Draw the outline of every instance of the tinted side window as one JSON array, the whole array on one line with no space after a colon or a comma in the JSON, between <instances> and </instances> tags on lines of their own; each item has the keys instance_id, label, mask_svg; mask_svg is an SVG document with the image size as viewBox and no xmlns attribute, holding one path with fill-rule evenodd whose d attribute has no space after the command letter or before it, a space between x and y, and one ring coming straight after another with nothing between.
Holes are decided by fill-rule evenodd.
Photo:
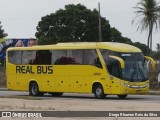
<instances>
[{"instance_id":1,"label":"tinted side window","mask_svg":"<svg viewBox=\"0 0 160 120\"><path fill-rule=\"evenodd\" d=\"M68 64L83 64L83 51L86 51L84 50L68 50Z\"/></svg>"},{"instance_id":2,"label":"tinted side window","mask_svg":"<svg viewBox=\"0 0 160 120\"><path fill-rule=\"evenodd\" d=\"M8 59L10 63L15 64L21 64L22 62L21 57L21 53L23 52L19 51L9 51L8 54Z\"/></svg>"},{"instance_id":3,"label":"tinted side window","mask_svg":"<svg viewBox=\"0 0 160 120\"><path fill-rule=\"evenodd\" d=\"M52 54L50 51L51 50L40 50L36 51L35 59L33 60L33 64L38 65L36 64L49 65L51 64L51 60Z\"/></svg>"},{"instance_id":4,"label":"tinted side window","mask_svg":"<svg viewBox=\"0 0 160 120\"><path fill-rule=\"evenodd\" d=\"M101 66L101 64L97 54L96 50L92 49L93 50L86 49L82 50L82 49L78 50L53 50L52 53L52 64L59 65L73 64L86 65L90 65L99 66L97 67Z\"/></svg>"},{"instance_id":5,"label":"tinted side window","mask_svg":"<svg viewBox=\"0 0 160 120\"><path fill-rule=\"evenodd\" d=\"M84 51L83 60L83 64L93 65L99 67L101 67L101 63L99 59L98 55L95 49L90 49L92 50L86 50Z\"/></svg>"},{"instance_id":6,"label":"tinted side window","mask_svg":"<svg viewBox=\"0 0 160 120\"><path fill-rule=\"evenodd\" d=\"M109 64L107 66L108 72L112 75L116 77L120 77L121 75L120 71L120 67L118 63L120 63L118 61L114 60L110 60Z\"/></svg>"},{"instance_id":7,"label":"tinted side window","mask_svg":"<svg viewBox=\"0 0 160 120\"><path fill-rule=\"evenodd\" d=\"M42 64L47 65L51 64L51 54L49 50L45 50L31 51L33 50L25 51L25 50L20 52L22 52L22 64L25 64L23 65L27 64L31 64L35 65Z\"/></svg>"},{"instance_id":8,"label":"tinted side window","mask_svg":"<svg viewBox=\"0 0 160 120\"><path fill-rule=\"evenodd\" d=\"M27 51L23 50L25 51L9 51L8 54L8 58L10 63L17 64L23 64L21 65L30 64L36 65L40 64L45 65L50 65L51 63L51 59L52 55L50 51L49 50L45 50L31 51L32 50Z\"/></svg>"},{"instance_id":9,"label":"tinted side window","mask_svg":"<svg viewBox=\"0 0 160 120\"><path fill-rule=\"evenodd\" d=\"M115 56L119 55L115 52L110 50L100 50L101 53L105 62L108 72L112 75L116 77L120 77L120 69L119 62L111 58L109 58L109 55L113 55Z\"/></svg>"},{"instance_id":10,"label":"tinted side window","mask_svg":"<svg viewBox=\"0 0 160 120\"><path fill-rule=\"evenodd\" d=\"M36 57L36 51L30 51L32 50L28 51L22 51L22 64L34 64L34 61Z\"/></svg>"},{"instance_id":11,"label":"tinted side window","mask_svg":"<svg viewBox=\"0 0 160 120\"><path fill-rule=\"evenodd\" d=\"M51 50L53 51L47 50L41 50L33 51L35 50L23 51L10 51L8 52L8 56L9 62L13 63L14 64L30 64L35 65L42 64L46 65L53 64L57 65L74 64L91 65L100 67L101 65L101 64L96 51L95 49L86 49L84 50Z\"/></svg>"},{"instance_id":12,"label":"tinted side window","mask_svg":"<svg viewBox=\"0 0 160 120\"><path fill-rule=\"evenodd\" d=\"M115 57L116 53L116 52L109 50L103 49L105 50L100 50L101 53L106 64L108 65L109 61L108 63L109 57L109 55L114 55Z\"/></svg>"},{"instance_id":13,"label":"tinted side window","mask_svg":"<svg viewBox=\"0 0 160 120\"><path fill-rule=\"evenodd\" d=\"M68 64L67 57L67 50L53 50L52 53L52 64L59 65L61 65Z\"/></svg>"}]
</instances>

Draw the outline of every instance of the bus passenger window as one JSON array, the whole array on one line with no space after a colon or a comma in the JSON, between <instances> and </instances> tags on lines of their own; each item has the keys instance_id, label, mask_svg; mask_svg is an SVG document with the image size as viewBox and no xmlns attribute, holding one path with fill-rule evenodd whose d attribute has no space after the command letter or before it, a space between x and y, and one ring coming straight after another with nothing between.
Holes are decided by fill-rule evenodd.
<instances>
[{"instance_id":1,"label":"bus passenger window","mask_svg":"<svg viewBox=\"0 0 160 120\"><path fill-rule=\"evenodd\" d=\"M37 64L38 66L38 64L49 65L51 64L51 52L48 50L40 50L36 52L36 56L33 62L33 64Z\"/></svg>"},{"instance_id":2,"label":"bus passenger window","mask_svg":"<svg viewBox=\"0 0 160 120\"><path fill-rule=\"evenodd\" d=\"M68 50L68 64L82 64L82 60L83 56L82 58L83 54L83 50Z\"/></svg>"},{"instance_id":3,"label":"bus passenger window","mask_svg":"<svg viewBox=\"0 0 160 120\"><path fill-rule=\"evenodd\" d=\"M52 64L58 65L62 65L67 64L67 50L55 50L51 51L52 53L52 61L51 59Z\"/></svg>"},{"instance_id":4,"label":"bus passenger window","mask_svg":"<svg viewBox=\"0 0 160 120\"><path fill-rule=\"evenodd\" d=\"M9 51L8 54L8 58L10 63L15 64L21 64L22 61L21 56L21 51Z\"/></svg>"},{"instance_id":5,"label":"bus passenger window","mask_svg":"<svg viewBox=\"0 0 160 120\"><path fill-rule=\"evenodd\" d=\"M36 55L36 51L31 51L33 50L25 51L26 50L22 51L22 64L33 64L34 59Z\"/></svg>"},{"instance_id":6,"label":"bus passenger window","mask_svg":"<svg viewBox=\"0 0 160 120\"><path fill-rule=\"evenodd\" d=\"M89 65L97 66L98 67L102 67L101 64L101 62L100 61L97 53L96 50L92 49L90 50L85 50L84 52L83 59L83 63Z\"/></svg>"},{"instance_id":7,"label":"bus passenger window","mask_svg":"<svg viewBox=\"0 0 160 120\"><path fill-rule=\"evenodd\" d=\"M61 57L55 61L55 64L63 65L68 64L68 58L66 57L62 57L64 56Z\"/></svg>"}]
</instances>

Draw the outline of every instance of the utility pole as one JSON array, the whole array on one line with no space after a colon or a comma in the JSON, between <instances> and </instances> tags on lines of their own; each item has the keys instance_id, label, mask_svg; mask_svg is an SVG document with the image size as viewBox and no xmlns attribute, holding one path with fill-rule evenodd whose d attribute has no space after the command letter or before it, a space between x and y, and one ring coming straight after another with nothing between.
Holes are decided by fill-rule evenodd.
<instances>
[{"instance_id":1,"label":"utility pole","mask_svg":"<svg viewBox=\"0 0 160 120\"><path fill-rule=\"evenodd\" d=\"M99 21L99 42L102 42L102 37L101 26L101 22L100 9L100 3L98 1L98 9Z\"/></svg>"}]
</instances>

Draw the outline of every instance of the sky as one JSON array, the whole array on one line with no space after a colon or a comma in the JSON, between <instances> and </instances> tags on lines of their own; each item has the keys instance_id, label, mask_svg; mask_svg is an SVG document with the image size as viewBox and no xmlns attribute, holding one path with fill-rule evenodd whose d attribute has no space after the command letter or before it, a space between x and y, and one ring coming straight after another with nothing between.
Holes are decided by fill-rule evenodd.
<instances>
[{"instance_id":1,"label":"sky","mask_svg":"<svg viewBox=\"0 0 160 120\"><path fill-rule=\"evenodd\" d=\"M147 32L145 32L137 31L137 26L133 24L131 24L135 16L134 12L135 10L133 7L137 6L135 5L141 0L0 0L0 19L2 27L6 33L8 33L7 39L8 38L35 38L36 28L36 27L41 19L41 17L48 15L55 12L60 9L64 9L64 6L68 4L76 4L80 3L84 5L89 9L93 10L94 8L98 9L98 2L100 2L101 8L101 16L106 18L109 22L111 26L111 27L115 27L119 31L121 32L123 37L127 37L131 39L134 42L140 42L146 44L147 44ZM160 29L158 32L154 32L153 35L153 50L156 50L156 44L160 42Z\"/></svg>"}]
</instances>

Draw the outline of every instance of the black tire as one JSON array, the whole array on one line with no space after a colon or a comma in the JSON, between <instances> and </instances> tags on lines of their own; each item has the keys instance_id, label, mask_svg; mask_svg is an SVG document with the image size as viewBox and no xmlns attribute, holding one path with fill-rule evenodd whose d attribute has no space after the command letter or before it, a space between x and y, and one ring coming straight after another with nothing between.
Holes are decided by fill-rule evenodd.
<instances>
[{"instance_id":1,"label":"black tire","mask_svg":"<svg viewBox=\"0 0 160 120\"><path fill-rule=\"evenodd\" d=\"M63 95L63 93L61 92L51 92L53 93L49 93L54 97L59 97Z\"/></svg>"},{"instance_id":2,"label":"black tire","mask_svg":"<svg viewBox=\"0 0 160 120\"><path fill-rule=\"evenodd\" d=\"M127 96L128 95L116 95L121 99L125 99Z\"/></svg>"},{"instance_id":3,"label":"black tire","mask_svg":"<svg viewBox=\"0 0 160 120\"><path fill-rule=\"evenodd\" d=\"M35 82L34 82L30 84L29 89L29 95L34 96L43 96L44 93L43 92L39 92L39 88L37 83Z\"/></svg>"},{"instance_id":4,"label":"black tire","mask_svg":"<svg viewBox=\"0 0 160 120\"><path fill-rule=\"evenodd\" d=\"M95 85L94 88L94 92L95 98L100 99L101 99L105 98L106 94L105 96L104 91L102 85L98 84L99 85Z\"/></svg>"}]
</instances>

